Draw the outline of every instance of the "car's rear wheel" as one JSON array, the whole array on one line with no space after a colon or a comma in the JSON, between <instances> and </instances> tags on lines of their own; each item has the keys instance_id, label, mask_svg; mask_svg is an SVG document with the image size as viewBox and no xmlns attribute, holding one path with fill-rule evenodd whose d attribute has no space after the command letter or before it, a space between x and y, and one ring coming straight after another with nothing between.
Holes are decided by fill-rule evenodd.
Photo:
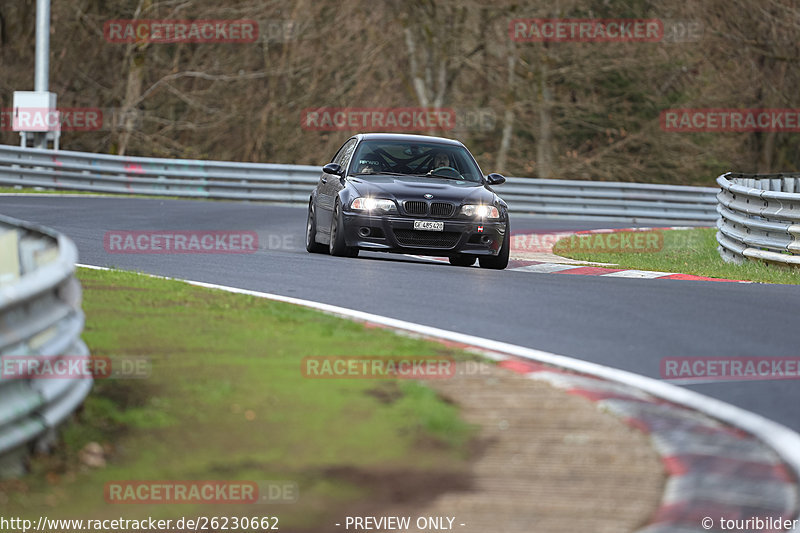
<instances>
[{"instance_id":1,"label":"car's rear wheel","mask_svg":"<svg viewBox=\"0 0 800 533\"><path fill-rule=\"evenodd\" d=\"M330 255L337 256L357 257L358 253L358 248L346 246L343 217L340 203L337 197L334 209L331 226L329 250Z\"/></svg>"},{"instance_id":2,"label":"car's rear wheel","mask_svg":"<svg viewBox=\"0 0 800 533\"><path fill-rule=\"evenodd\" d=\"M477 257L473 255L459 254L460 255L450 256L449 259L450 264L454 266L466 267L470 266L474 264Z\"/></svg>"},{"instance_id":3,"label":"car's rear wheel","mask_svg":"<svg viewBox=\"0 0 800 533\"><path fill-rule=\"evenodd\" d=\"M499 252L496 256L483 256L479 258L479 263L482 268L493 269L505 269L507 266L509 261L510 235L510 227L507 222L503 243Z\"/></svg>"},{"instance_id":4,"label":"car's rear wheel","mask_svg":"<svg viewBox=\"0 0 800 533\"><path fill-rule=\"evenodd\" d=\"M327 250L324 245L317 243L315 238L317 233L316 223L313 203L309 204L307 219L306 244L306 248L309 253L323 253Z\"/></svg>"}]
</instances>

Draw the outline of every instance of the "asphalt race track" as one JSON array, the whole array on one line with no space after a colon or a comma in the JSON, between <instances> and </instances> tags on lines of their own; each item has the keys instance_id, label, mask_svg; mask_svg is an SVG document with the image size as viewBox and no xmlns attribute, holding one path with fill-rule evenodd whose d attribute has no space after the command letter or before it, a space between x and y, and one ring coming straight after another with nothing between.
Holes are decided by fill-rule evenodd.
<instances>
[{"instance_id":1,"label":"asphalt race track","mask_svg":"<svg viewBox=\"0 0 800 533\"><path fill-rule=\"evenodd\" d=\"M579 358L657 378L663 357L777 357L800 356L797 332L800 317L800 286L745 284L673 280L646 280L460 268L399 255L363 253L356 260L307 253L304 248L305 208L250 203L126 198L43 197L0 197L0 213L52 227L72 238L78 247L81 263L115 267L238 287L318 301ZM105 251L102 237L108 230L250 230L259 233L260 250L254 254L112 254ZM800 431L800 391L797 380L726 382L692 385L693 389L763 415ZM575 221L512 216L512 232L627 227L632 224L589 221Z\"/></svg>"}]
</instances>

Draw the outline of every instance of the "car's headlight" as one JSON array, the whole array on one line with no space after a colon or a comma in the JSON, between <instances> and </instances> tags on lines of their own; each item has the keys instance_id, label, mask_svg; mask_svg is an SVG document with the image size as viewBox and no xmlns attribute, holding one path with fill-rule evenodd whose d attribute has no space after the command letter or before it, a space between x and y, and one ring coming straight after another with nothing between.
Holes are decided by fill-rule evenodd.
<instances>
[{"instance_id":1,"label":"car's headlight","mask_svg":"<svg viewBox=\"0 0 800 533\"><path fill-rule=\"evenodd\" d=\"M499 211L495 206L487 205L480 205L468 204L461 207L461 214L470 217L474 217L492 219L499 219L500 217Z\"/></svg>"},{"instance_id":2,"label":"car's headlight","mask_svg":"<svg viewBox=\"0 0 800 533\"><path fill-rule=\"evenodd\" d=\"M395 203L393 200L358 197L351 202L351 209L359 211L364 211L388 213L397 212L397 208Z\"/></svg>"}]
</instances>

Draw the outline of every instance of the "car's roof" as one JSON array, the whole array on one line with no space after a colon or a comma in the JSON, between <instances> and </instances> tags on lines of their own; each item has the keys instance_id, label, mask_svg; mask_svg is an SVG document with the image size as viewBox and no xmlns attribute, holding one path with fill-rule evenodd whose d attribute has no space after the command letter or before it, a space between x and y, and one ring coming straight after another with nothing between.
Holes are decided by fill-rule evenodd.
<instances>
[{"instance_id":1,"label":"car's roof","mask_svg":"<svg viewBox=\"0 0 800 533\"><path fill-rule=\"evenodd\" d=\"M462 142L455 140L441 137L410 134L386 133L362 133L355 136L362 140L376 140L418 142L434 142L459 146L463 146Z\"/></svg>"}]
</instances>

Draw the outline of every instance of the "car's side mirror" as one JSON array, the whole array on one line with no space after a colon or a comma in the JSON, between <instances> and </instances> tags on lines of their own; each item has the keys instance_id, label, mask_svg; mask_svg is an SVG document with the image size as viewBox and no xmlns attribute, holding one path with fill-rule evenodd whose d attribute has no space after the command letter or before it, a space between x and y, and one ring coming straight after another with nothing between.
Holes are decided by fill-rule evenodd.
<instances>
[{"instance_id":1,"label":"car's side mirror","mask_svg":"<svg viewBox=\"0 0 800 533\"><path fill-rule=\"evenodd\" d=\"M486 180L489 185L498 185L503 184L506 180L506 178L500 174L496 173L492 173L486 176Z\"/></svg>"},{"instance_id":2,"label":"car's side mirror","mask_svg":"<svg viewBox=\"0 0 800 533\"><path fill-rule=\"evenodd\" d=\"M343 176L344 172L340 164L336 163L329 163L322 167L323 172L329 174L337 175L339 176Z\"/></svg>"}]
</instances>

